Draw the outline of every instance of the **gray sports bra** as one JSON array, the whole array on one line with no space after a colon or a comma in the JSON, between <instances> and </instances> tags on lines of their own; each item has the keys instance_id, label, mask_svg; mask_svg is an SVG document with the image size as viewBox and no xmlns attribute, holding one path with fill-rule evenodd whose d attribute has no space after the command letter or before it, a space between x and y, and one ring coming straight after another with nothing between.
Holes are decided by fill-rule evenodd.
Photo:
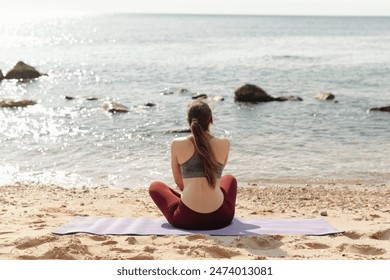
<instances>
[{"instance_id":1,"label":"gray sports bra","mask_svg":"<svg viewBox=\"0 0 390 280\"><path fill-rule=\"evenodd\" d=\"M191 178L206 177L203 168L199 154L196 152L194 152L190 159L187 160L187 161L180 165L181 174L184 179L189 178ZM218 163L218 167L217 165L218 170L217 174L217 178L221 178L223 169L224 169L224 165Z\"/></svg>"}]
</instances>

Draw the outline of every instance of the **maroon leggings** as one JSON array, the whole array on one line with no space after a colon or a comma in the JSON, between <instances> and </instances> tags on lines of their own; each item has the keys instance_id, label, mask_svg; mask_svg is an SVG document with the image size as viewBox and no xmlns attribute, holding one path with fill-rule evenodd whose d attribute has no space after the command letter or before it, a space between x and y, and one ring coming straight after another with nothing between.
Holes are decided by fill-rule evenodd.
<instances>
[{"instance_id":1,"label":"maroon leggings","mask_svg":"<svg viewBox=\"0 0 390 280\"><path fill-rule=\"evenodd\" d=\"M234 216L237 190L237 182L233 175L224 175L221 179L221 187L224 197L223 204L216 211L209 213L199 213L187 207L180 199L180 194L169 187L165 184L157 181L152 183L149 188L149 193L151 197L163 214L169 223L175 227L187 229L204 230L222 228L230 224Z\"/></svg>"}]
</instances>

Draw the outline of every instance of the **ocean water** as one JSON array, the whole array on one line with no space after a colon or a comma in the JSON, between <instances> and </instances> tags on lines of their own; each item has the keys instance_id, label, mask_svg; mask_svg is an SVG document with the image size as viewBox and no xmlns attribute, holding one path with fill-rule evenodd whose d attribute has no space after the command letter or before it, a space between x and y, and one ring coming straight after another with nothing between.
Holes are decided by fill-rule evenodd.
<instances>
[{"instance_id":1,"label":"ocean water","mask_svg":"<svg viewBox=\"0 0 390 280\"><path fill-rule=\"evenodd\" d=\"M167 130L186 128L186 107L192 96L199 93L207 94L215 117L212 131L215 135L228 137L231 141L231 154L225 172L234 174L240 183L257 181L272 182L361 182L379 185L390 183L390 114L385 112L368 112L369 108L390 105L390 17L301 17L255 16L169 15L142 15L118 14L114 15L86 15L33 18L15 21L3 21L0 27L0 68L4 74L20 59L49 75L29 82L0 81L0 98L27 98L36 100L38 105L15 109L0 108L0 185L29 181L69 186L108 186L127 187L146 186L156 179L173 184L170 168L170 141L181 134L166 133ZM261 104L242 104L234 101L234 90L245 83L257 84L273 96L298 95L303 101L273 102ZM130 107L127 114L110 114L101 109L107 101L115 101ZM321 102L314 98L321 91L333 92L338 102ZM89 101L84 98L66 101L65 96L100 96L99 100ZM214 101L210 97L221 94L225 101ZM148 102L156 103L154 107L142 106ZM187 93L179 93L182 88L188 89Z\"/></svg>"}]
</instances>

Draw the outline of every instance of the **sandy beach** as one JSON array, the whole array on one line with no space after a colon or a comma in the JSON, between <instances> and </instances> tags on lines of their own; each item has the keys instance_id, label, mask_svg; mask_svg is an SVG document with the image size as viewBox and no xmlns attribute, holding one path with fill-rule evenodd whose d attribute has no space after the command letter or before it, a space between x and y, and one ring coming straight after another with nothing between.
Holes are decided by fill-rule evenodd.
<instances>
[{"instance_id":1,"label":"sandy beach","mask_svg":"<svg viewBox=\"0 0 390 280\"><path fill-rule=\"evenodd\" d=\"M0 236L0 259L23 260L39 259L92 260L100 259L117 260L132 259L137 260L214 259L251 260L318 259L323 260L390 259L390 185L367 186L358 184L317 184L263 185L254 183L239 187L236 217L267 217L281 218L288 217L311 218L322 218L336 228L346 232L342 234L321 236L287 235L223 236L196 235L176 236L104 236L83 234L60 236L50 233L62 224L71 220L76 216L139 217L161 217L159 212L148 195L147 188L126 189L102 187L92 188L68 188L30 184L18 184L0 187L0 215L1 219Z\"/></svg>"}]
</instances>

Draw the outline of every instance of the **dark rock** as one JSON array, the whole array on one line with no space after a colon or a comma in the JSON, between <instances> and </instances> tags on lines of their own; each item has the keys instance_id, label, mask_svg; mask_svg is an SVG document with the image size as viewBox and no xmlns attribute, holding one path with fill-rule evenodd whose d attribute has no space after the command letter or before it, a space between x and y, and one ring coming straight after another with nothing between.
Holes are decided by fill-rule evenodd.
<instances>
[{"instance_id":1,"label":"dark rock","mask_svg":"<svg viewBox=\"0 0 390 280\"><path fill-rule=\"evenodd\" d=\"M25 62L19 61L11 70L6 73L5 79L32 79L37 78L45 74L39 72L33 67L24 63Z\"/></svg>"},{"instance_id":2,"label":"dark rock","mask_svg":"<svg viewBox=\"0 0 390 280\"><path fill-rule=\"evenodd\" d=\"M88 96L84 98L88 101L94 101L99 100L99 97L97 96Z\"/></svg>"},{"instance_id":3,"label":"dark rock","mask_svg":"<svg viewBox=\"0 0 390 280\"><path fill-rule=\"evenodd\" d=\"M192 96L192 99L207 99L208 96L205 94L198 94L194 96Z\"/></svg>"},{"instance_id":4,"label":"dark rock","mask_svg":"<svg viewBox=\"0 0 390 280\"><path fill-rule=\"evenodd\" d=\"M37 102L33 100L25 99L4 99L0 100L0 107L6 108L5 107L11 108L16 107L25 107L31 105L35 105Z\"/></svg>"},{"instance_id":5,"label":"dark rock","mask_svg":"<svg viewBox=\"0 0 390 280\"><path fill-rule=\"evenodd\" d=\"M103 109L108 112L113 113L124 113L128 112L128 107L125 106L119 103L114 102L110 102L103 105Z\"/></svg>"},{"instance_id":6,"label":"dark rock","mask_svg":"<svg viewBox=\"0 0 390 280\"><path fill-rule=\"evenodd\" d=\"M322 216L328 216L328 215L327 211L323 211L319 214Z\"/></svg>"},{"instance_id":7,"label":"dark rock","mask_svg":"<svg viewBox=\"0 0 390 280\"><path fill-rule=\"evenodd\" d=\"M138 108L147 109L145 108L150 108L156 106L156 104L154 103L148 102L146 103L142 104L144 105L139 105Z\"/></svg>"},{"instance_id":8,"label":"dark rock","mask_svg":"<svg viewBox=\"0 0 390 280\"><path fill-rule=\"evenodd\" d=\"M246 85L242 86L235 90L235 100L239 102L266 102L273 101L276 99L275 98L267 94L264 90L259 87L255 85L249 84L244 84Z\"/></svg>"},{"instance_id":9,"label":"dark rock","mask_svg":"<svg viewBox=\"0 0 390 280\"><path fill-rule=\"evenodd\" d=\"M275 98L275 101L303 101L303 99L301 97L297 96L283 96Z\"/></svg>"},{"instance_id":10,"label":"dark rock","mask_svg":"<svg viewBox=\"0 0 390 280\"><path fill-rule=\"evenodd\" d=\"M92 101L99 100L100 97L96 96L88 96L84 97L74 96L65 96L65 99L70 100L78 99L83 98L84 98L89 101Z\"/></svg>"},{"instance_id":11,"label":"dark rock","mask_svg":"<svg viewBox=\"0 0 390 280\"><path fill-rule=\"evenodd\" d=\"M250 84L245 84L247 85L242 86L235 91L235 100L241 102L250 102L255 103L260 102L281 101L300 101L304 100L301 97L297 96L287 96L275 97L271 96L258 86Z\"/></svg>"},{"instance_id":12,"label":"dark rock","mask_svg":"<svg viewBox=\"0 0 390 280\"><path fill-rule=\"evenodd\" d=\"M316 97L316 99L323 101L332 100L335 98L335 95L331 94L333 93L327 92L323 92L319 93Z\"/></svg>"},{"instance_id":13,"label":"dark rock","mask_svg":"<svg viewBox=\"0 0 390 280\"><path fill-rule=\"evenodd\" d=\"M189 90L185 88L181 88L180 90L179 88L179 93L185 93L189 92Z\"/></svg>"},{"instance_id":14,"label":"dark rock","mask_svg":"<svg viewBox=\"0 0 390 280\"><path fill-rule=\"evenodd\" d=\"M184 128L182 129L177 129L164 131L164 133L191 133L191 129L189 128Z\"/></svg>"},{"instance_id":15,"label":"dark rock","mask_svg":"<svg viewBox=\"0 0 390 280\"><path fill-rule=\"evenodd\" d=\"M379 111L386 112L390 112L390 106L387 106L383 107L372 108L368 111Z\"/></svg>"},{"instance_id":16,"label":"dark rock","mask_svg":"<svg viewBox=\"0 0 390 280\"><path fill-rule=\"evenodd\" d=\"M3 74L0 68L0 81L4 79L4 78Z\"/></svg>"}]
</instances>

